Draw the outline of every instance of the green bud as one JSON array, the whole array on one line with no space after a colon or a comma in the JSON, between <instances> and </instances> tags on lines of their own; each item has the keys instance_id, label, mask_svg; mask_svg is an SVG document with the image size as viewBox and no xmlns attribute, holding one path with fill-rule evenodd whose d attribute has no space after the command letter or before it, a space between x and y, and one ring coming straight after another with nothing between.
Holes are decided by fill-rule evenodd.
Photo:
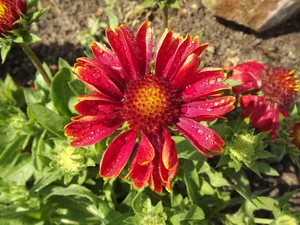
<instances>
[{"instance_id":1,"label":"green bud","mask_svg":"<svg viewBox=\"0 0 300 225\"><path fill-rule=\"evenodd\" d=\"M279 217L276 221L276 225L298 225L298 224L295 218L289 215L283 215Z\"/></svg>"}]
</instances>

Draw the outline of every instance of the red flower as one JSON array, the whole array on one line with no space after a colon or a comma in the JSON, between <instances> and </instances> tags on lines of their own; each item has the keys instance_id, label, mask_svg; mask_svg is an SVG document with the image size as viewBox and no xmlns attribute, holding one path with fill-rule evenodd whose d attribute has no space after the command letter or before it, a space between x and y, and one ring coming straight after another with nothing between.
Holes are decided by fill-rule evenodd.
<instances>
[{"instance_id":1,"label":"red flower","mask_svg":"<svg viewBox=\"0 0 300 225\"><path fill-rule=\"evenodd\" d=\"M245 109L242 114L243 120L250 115L250 124L262 131L270 131L269 135L272 139L277 138L276 131L280 129L279 118L279 112L286 118L288 115L288 109L294 102L297 93L299 89L298 81L293 71L291 71L285 68L269 68L257 62L248 62L232 67L233 75L230 79L242 82L242 84L232 88L233 92L237 94L246 92L247 91L261 91L263 94L250 94L242 96L239 99L241 106Z\"/></svg>"},{"instance_id":2,"label":"red flower","mask_svg":"<svg viewBox=\"0 0 300 225\"><path fill-rule=\"evenodd\" d=\"M0 0L0 37L6 34L10 31L15 29L16 27L15 22L20 19L21 15L22 14L26 14L27 10L27 7L26 0Z\"/></svg>"},{"instance_id":3,"label":"red flower","mask_svg":"<svg viewBox=\"0 0 300 225\"><path fill-rule=\"evenodd\" d=\"M203 154L208 157L212 157L207 151L221 152L224 141L213 131L193 120L213 120L233 109L234 97L215 97L222 95L221 90L231 88L223 83L225 77L220 69L209 68L198 70L200 62L199 56L208 44L199 45L198 37L191 39L190 35L173 39L173 31L166 31L158 44L154 57L154 70L149 66L152 59L152 25L145 21L134 36L127 26L122 25L112 30L108 28L106 33L111 49L100 43L92 43L91 48L95 58L79 58L74 67L74 72L93 93L79 97L81 101L74 107L80 116L73 118L73 122L65 126L65 134L76 139L71 142L71 146L84 146L91 145L107 137L119 128L124 123L128 124L129 129L115 138L103 155L100 164L100 175L105 178L117 178L132 154L137 138L139 141L128 174L136 188L142 188L148 183L151 189L161 193L163 185L169 192L171 188L171 181L177 172L178 162L175 144L167 127L173 125Z\"/></svg>"}]
</instances>

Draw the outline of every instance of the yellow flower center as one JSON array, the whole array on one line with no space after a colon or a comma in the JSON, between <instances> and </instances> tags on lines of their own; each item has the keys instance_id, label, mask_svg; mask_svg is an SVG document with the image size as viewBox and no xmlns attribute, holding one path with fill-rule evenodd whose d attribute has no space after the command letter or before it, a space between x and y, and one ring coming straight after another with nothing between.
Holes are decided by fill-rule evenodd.
<instances>
[{"instance_id":1,"label":"yellow flower center","mask_svg":"<svg viewBox=\"0 0 300 225\"><path fill-rule=\"evenodd\" d=\"M286 69L282 68L268 68L263 72L261 76L262 80L262 86L261 88L268 101L272 104L277 104L280 110L287 110L291 104L293 104L297 93L299 90L299 81L294 73L294 71L290 71Z\"/></svg>"},{"instance_id":2,"label":"yellow flower center","mask_svg":"<svg viewBox=\"0 0 300 225\"><path fill-rule=\"evenodd\" d=\"M179 112L179 108L181 100L179 96L175 90L171 88L169 83L166 79L162 77L150 76L146 76L134 81L129 82L129 83L124 94L124 99L122 115L124 119L128 122L130 127L134 129L139 130L150 133L158 131L161 127L167 124L175 122L178 118Z\"/></svg>"},{"instance_id":3,"label":"yellow flower center","mask_svg":"<svg viewBox=\"0 0 300 225\"><path fill-rule=\"evenodd\" d=\"M0 19L4 18L5 15L8 9L6 5L5 4L0 2Z\"/></svg>"}]
</instances>

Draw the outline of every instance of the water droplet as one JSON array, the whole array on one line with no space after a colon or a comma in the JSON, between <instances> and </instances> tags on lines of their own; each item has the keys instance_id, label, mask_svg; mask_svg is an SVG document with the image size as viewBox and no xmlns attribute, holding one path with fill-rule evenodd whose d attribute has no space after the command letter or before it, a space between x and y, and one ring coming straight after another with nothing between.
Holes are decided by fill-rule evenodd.
<instances>
[{"instance_id":1,"label":"water droplet","mask_svg":"<svg viewBox=\"0 0 300 225\"><path fill-rule=\"evenodd\" d=\"M215 102L214 105L217 106L220 104L217 102Z\"/></svg>"},{"instance_id":2,"label":"water droplet","mask_svg":"<svg viewBox=\"0 0 300 225\"><path fill-rule=\"evenodd\" d=\"M212 109L211 108L207 108L207 111L212 111Z\"/></svg>"},{"instance_id":3,"label":"water droplet","mask_svg":"<svg viewBox=\"0 0 300 225\"><path fill-rule=\"evenodd\" d=\"M217 78L217 81L220 82L222 81L222 78Z\"/></svg>"},{"instance_id":4,"label":"water droplet","mask_svg":"<svg viewBox=\"0 0 300 225\"><path fill-rule=\"evenodd\" d=\"M205 137L206 142L209 138L207 137L209 136Z\"/></svg>"},{"instance_id":5,"label":"water droplet","mask_svg":"<svg viewBox=\"0 0 300 225\"><path fill-rule=\"evenodd\" d=\"M186 86L185 94L190 95L194 93L195 92L195 88L189 85L190 86Z\"/></svg>"},{"instance_id":6,"label":"water droplet","mask_svg":"<svg viewBox=\"0 0 300 225\"><path fill-rule=\"evenodd\" d=\"M203 130L199 129L198 128L197 133L202 134L204 133Z\"/></svg>"},{"instance_id":7,"label":"water droplet","mask_svg":"<svg viewBox=\"0 0 300 225\"><path fill-rule=\"evenodd\" d=\"M223 99L220 101L221 103L222 104L226 101Z\"/></svg>"},{"instance_id":8,"label":"water droplet","mask_svg":"<svg viewBox=\"0 0 300 225\"><path fill-rule=\"evenodd\" d=\"M211 80L210 79L209 84L215 84L215 80Z\"/></svg>"}]
</instances>

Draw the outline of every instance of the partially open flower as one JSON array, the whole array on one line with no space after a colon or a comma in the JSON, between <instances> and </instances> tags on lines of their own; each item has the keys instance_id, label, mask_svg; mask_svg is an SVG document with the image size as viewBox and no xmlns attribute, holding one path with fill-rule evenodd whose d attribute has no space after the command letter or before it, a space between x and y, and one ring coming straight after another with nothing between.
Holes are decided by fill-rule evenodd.
<instances>
[{"instance_id":1,"label":"partially open flower","mask_svg":"<svg viewBox=\"0 0 300 225\"><path fill-rule=\"evenodd\" d=\"M100 164L100 175L106 178L116 178L121 172L132 154L137 139L140 140L131 164L127 177L131 177L133 184L136 188L142 188L148 183L151 189L161 193L163 185L169 192L171 189L171 181L177 172L178 162L175 144L167 127L173 125L180 132L195 146L198 151L208 157L213 157L206 151L221 152L224 141L212 130L200 124L194 120L207 121L217 119L234 108L233 104L235 100L233 96L219 97L223 90L231 87L222 83L226 77L219 68L207 68L198 70L201 61L199 56L208 44L199 45L198 37L191 38L190 35L173 39L173 31L166 31L159 42L158 47L154 55L154 71L149 67L152 59L152 28L151 23L145 21L139 29L135 37L127 26L122 25L112 30L108 28L106 34L111 49L100 43L92 43L91 48L95 58L79 58L74 67L74 72L93 93L78 97L81 101L74 107L80 116L73 118L73 122L64 127L66 135L76 139L71 142L71 146L84 146L91 145L107 137L119 128L124 123L128 124L129 129L116 137L104 153Z\"/></svg>"},{"instance_id":2,"label":"partially open flower","mask_svg":"<svg viewBox=\"0 0 300 225\"><path fill-rule=\"evenodd\" d=\"M250 116L250 124L262 131L270 131L269 135L272 139L277 138L276 131L280 130L279 115L280 113L286 118L288 114L289 107L294 103L299 87L298 80L293 71L291 71L285 68L269 68L257 62L249 62L232 67L233 71L233 76L229 78L243 83L232 88L233 92L237 94L252 91L261 91L261 93L244 95L239 98L239 102L244 109L242 116L244 118Z\"/></svg>"},{"instance_id":3,"label":"partially open flower","mask_svg":"<svg viewBox=\"0 0 300 225\"><path fill-rule=\"evenodd\" d=\"M0 37L15 29L17 27L15 23L18 19L19 20L22 14L26 14L27 10L27 7L26 0L0 0Z\"/></svg>"}]
</instances>

